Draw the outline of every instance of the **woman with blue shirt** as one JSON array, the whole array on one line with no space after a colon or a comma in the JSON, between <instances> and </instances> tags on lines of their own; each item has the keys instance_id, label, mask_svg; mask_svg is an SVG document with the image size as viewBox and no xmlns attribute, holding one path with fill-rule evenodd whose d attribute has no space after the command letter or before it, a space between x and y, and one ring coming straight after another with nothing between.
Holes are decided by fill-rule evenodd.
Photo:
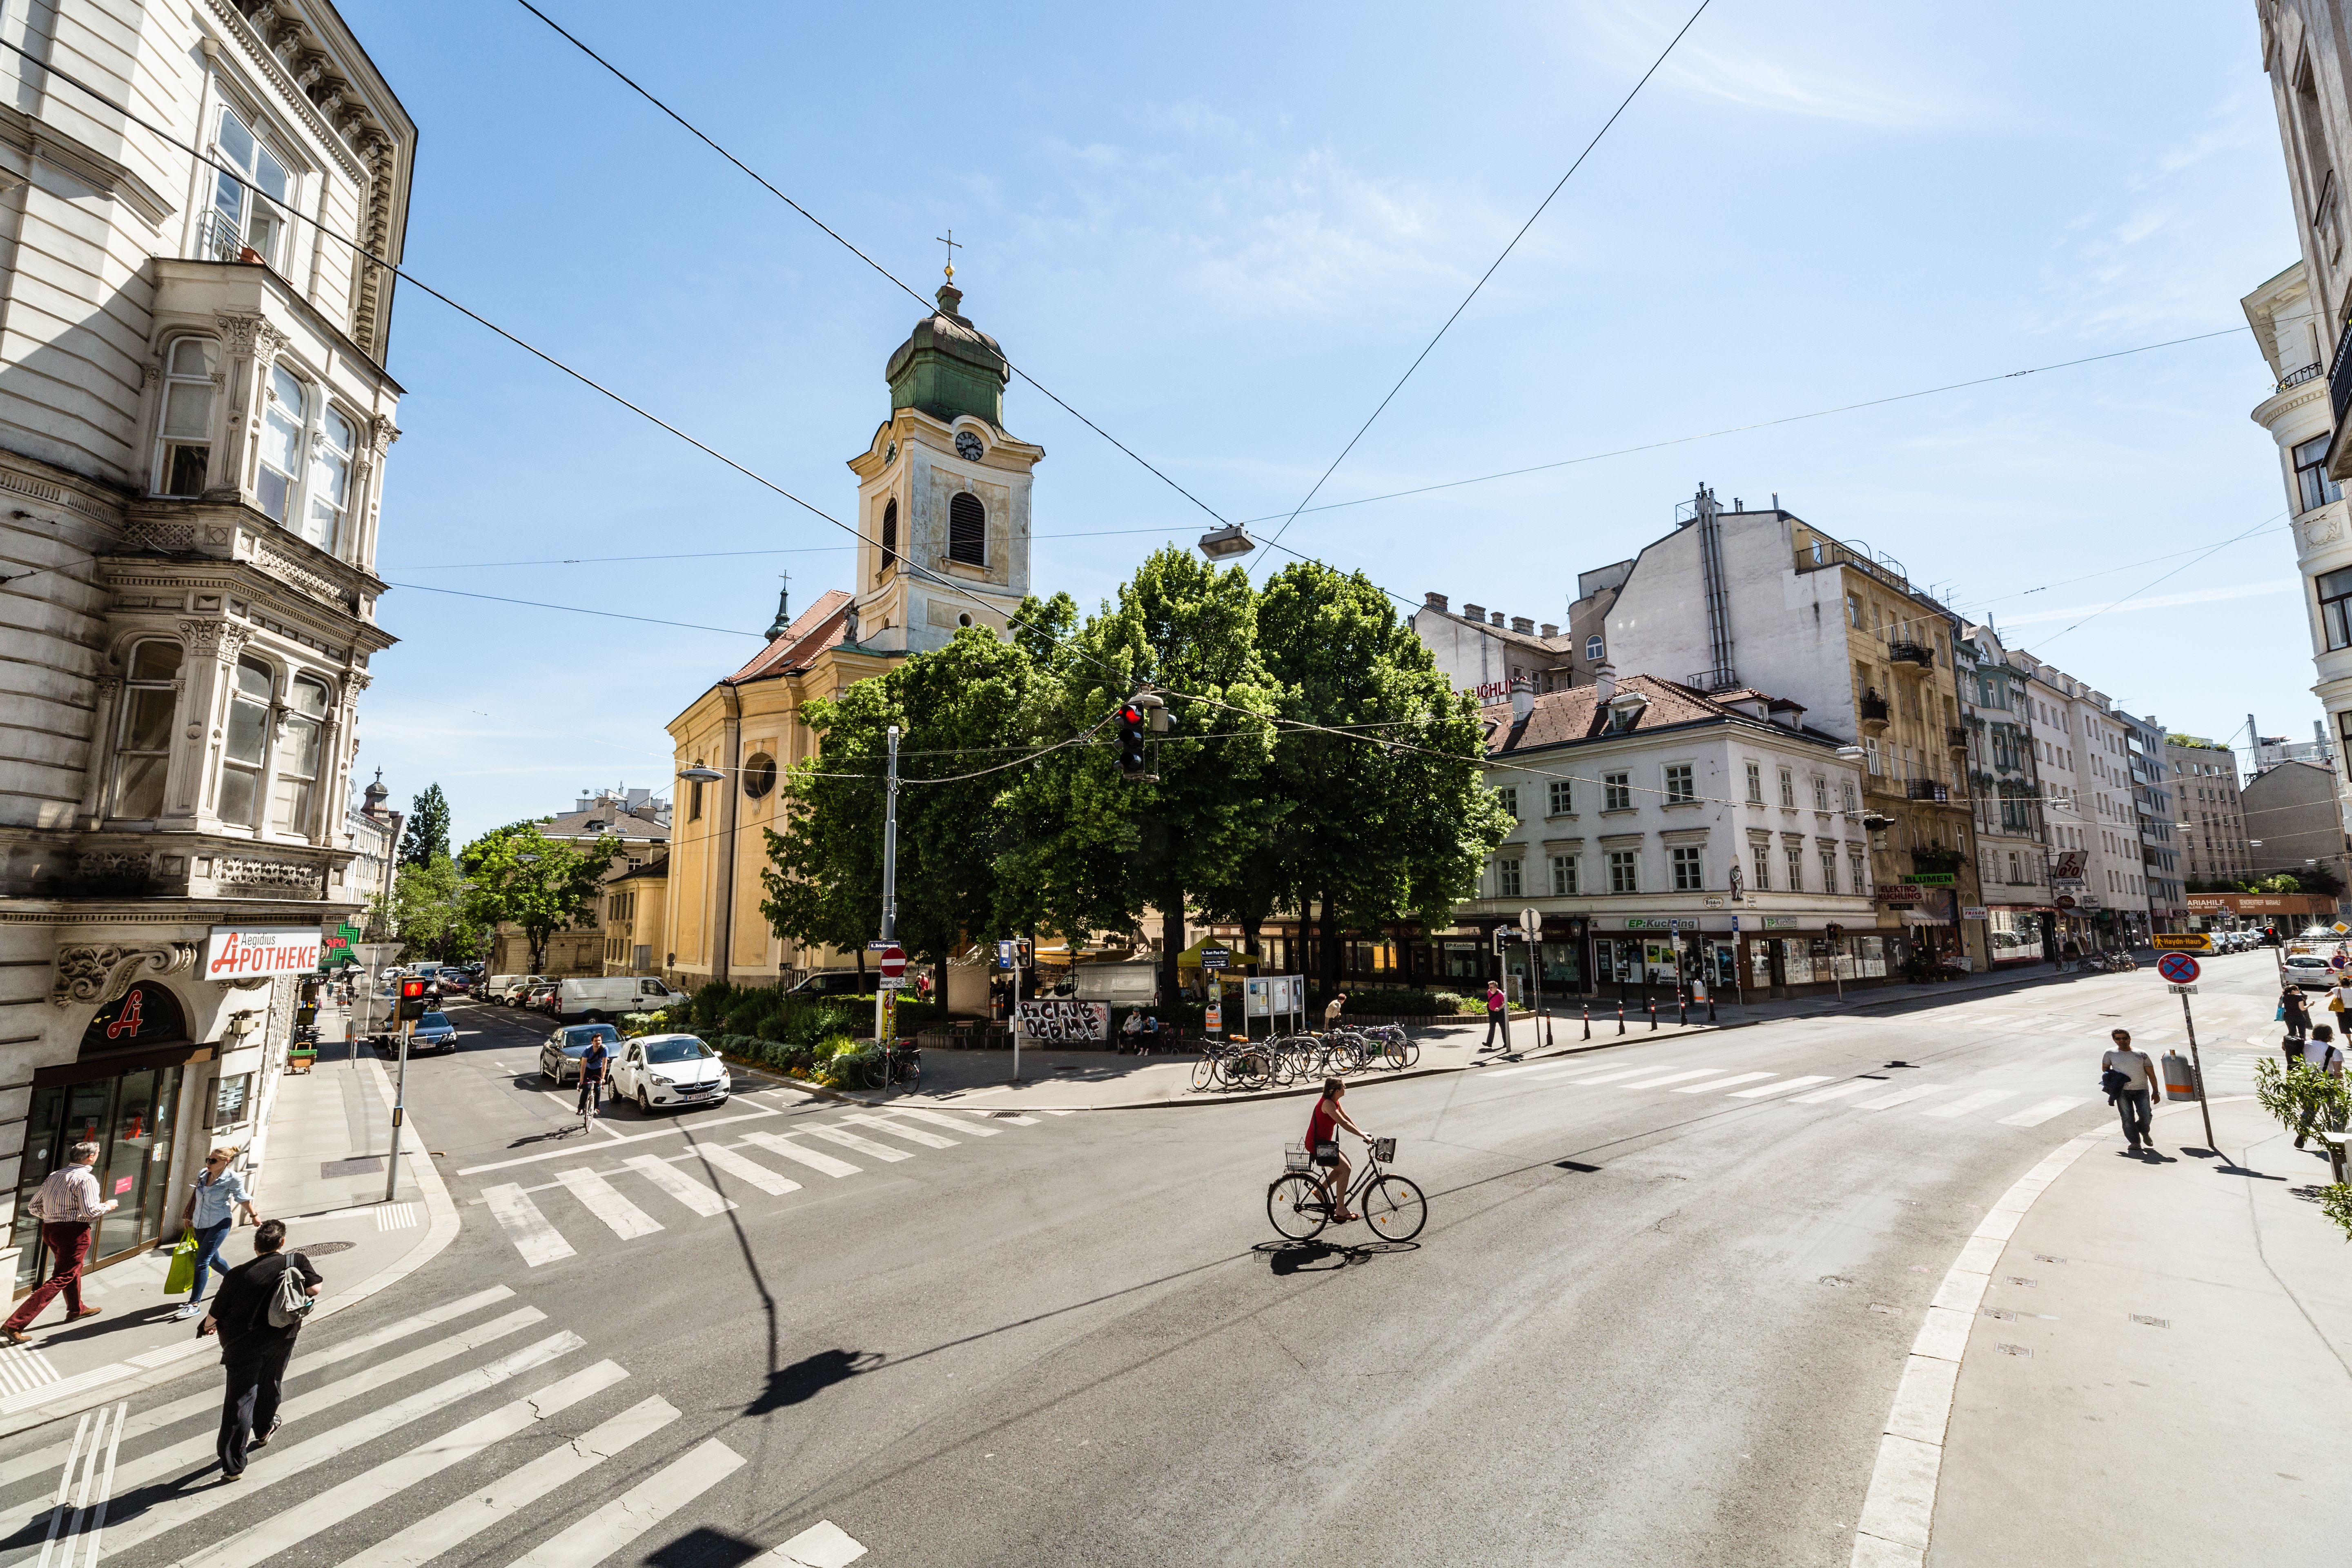
<instances>
[{"instance_id":1,"label":"woman with blue shirt","mask_svg":"<svg viewBox=\"0 0 2352 1568\"><path fill-rule=\"evenodd\" d=\"M174 1317L183 1320L198 1315L211 1270L227 1276L230 1268L218 1256L236 1217L236 1210L242 1209L246 1224L260 1223L240 1178L230 1167L238 1151L226 1145L210 1152L203 1173L194 1183L183 1219L184 1229L192 1229L196 1242L194 1281L191 1295Z\"/></svg>"}]
</instances>

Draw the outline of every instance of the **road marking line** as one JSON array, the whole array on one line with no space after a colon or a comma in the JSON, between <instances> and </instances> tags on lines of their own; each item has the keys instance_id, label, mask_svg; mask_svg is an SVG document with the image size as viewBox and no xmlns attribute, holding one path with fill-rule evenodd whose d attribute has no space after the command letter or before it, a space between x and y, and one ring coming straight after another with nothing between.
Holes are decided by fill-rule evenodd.
<instances>
[{"instance_id":1,"label":"road marking line","mask_svg":"<svg viewBox=\"0 0 2352 1568\"><path fill-rule=\"evenodd\" d=\"M916 1127L898 1124L885 1118L865 1113L853 1113L844 1118L845 1121L868 1126L925 1147L935 1148L952 1148L958 1146L958 1141L941 1137Z\"/></svg>"},{"instance_id":2,"label":"road marking line","mask_svg":"<svg viewBox=\"0 0 2352 1568\"><path fill-rule=\"evenodd\" d=\"M821 1521L778 1546L770 1558L780 1568L844 1568L866 1553L867 1549L828 1521Z\"/></svg>"},{"instance_id":3,"label":"road marking line","mask_svg":"<svg viewBox=\"0 0 2352 1568\"><path fill-rule=\"evenodd\" d=\"M1000 1135L1003 1130L988 1126L983 1121L973 1120L961 1120L935 1111L910 1107L898 1107L887 1114L916 1120L953 1130L969 1136L982 1137ZM1020 1122L1034 1124L1034 1118L1012 1118Z\"/></svg>"},{"instance_id":4,"label":"road marking line","mask_svg":"<svg viewBox=\"0 0 2352 1568\"><path fill-rule=\"evenodd\" d=\"M88 1435L91 1418L90 1411L83 1411L68 1453L50 1514L49 1525L39 1560L39 1568L47 1568L59 1526L65 1516L74 1470L81 1457L83 1442Z\"/></svg>"},{"instance_id":5,"label":"road marking line","mask_svg":"<svg viewBox=\"0 0 2352 1568\"><path fill-rule=\"evenodd\" d=\"M781 1109L756 1107L745 1111L723 1118L698 1119L691 1128L683 1125L635 1135L616 1135L609 1141L618 1143L643 1142L663 1138L677 1137L745 1121L771 1118L785 1114ZM498 1162L460 1168L456 1174L471 1175L578 1156L577 1149L562 1148ZM610 1131L602 1121L592 1124L602 1131Z\"/></svg>"},{"instance_id":6,"label":"road marking line","mask_svg":"<svg viewBox=\"0 0 2352 1568\"><path fill-rule=\"evenodd\" d=\"M656 1395L610 1419L579 1437L559 1446L477 1492L434 1513L341 1563L337 1568L418 1568L507 1518L679 1418L679 1411Z\"/></svg>"},{"instance_id":7,"label":"road marking line","mask_svg":"<svg viewBox=\"0 0 2352 1568\"><path fill-rule=\"evenodd\" d=\"M859 1174L863 1168L826 1154L808 1149L785 1137L770 1133L755 1131L745 1135L744 1142L836 1179Z\"/></svg>"},{"instance_id":8,"label":"road marking line","mask_svg":"<svg viewBox=\"0 0 2352 1568\"><path fill-rule=\"evenodd\" d=\"M1819 1103L1838 1100L1866 1091L1884 1080L1856 1079L1834 1084L1828 1088L1796 1097L1796 1103Z\"/></svg>"},{"instance_id":9,"label":"road marking line","mask_svg":"<svg viewBox=\"0 0 2352 1568\"><path fill-rule=\"evenodd\" d=\"M709 1217L738 1206L705 1184L694 1180L660 1157L647 1154L630 1157L623 1163L641 1174L699 1216Z\"/></svg>"},{"instance_id":10,"label":"road marking line","mask_svg":"<svg viewBox=\"0 0 2352 1568\"><path fill-rule=\"evenodd\" d=\"M711 1144L690 1144L694 1155L773 1196L801 1190L801 1184L744 1157L731 1149Z\"/></svg>"},{"instance_id":11,"label":"road marking line","mask_svg":"<svg viewBox=\"0 0 2352 1568\"><path fill-rule=\"evenodd\" d=\"M176 1568L245 1568L289 1549L451 1468L475 1458L489 1447L627 1378L628 1373L609 1359L592 1365L362 1472L234 1535L201 1553L179 1557Z\"/></svg>"},{"instance_id":12,"label":"road marking line","mask_svg":"<svg viewBox=\"0 0 2352 1568\"><path fill-rule=\"evenodd\" d=\"M1492 1070L1483 1073L1482 1077L1492 1079L1539 1072L1568 1070L1583 1067L1590 1064L1580 1060L1559 1061L1556 1060L1545 1060L1533 1063Z\"/></svg>"},{"instance_id":13,"label":"road marking line","mask_svg":"<svg viewBox=\"0 0 2352 1568\"><path fill-rule=\"evenodd\" d=\"M1715 1092L1727 1089L1731 1085L1775 1077L1771 1072L1752 1071L1735 1075L1709 1082L1696 1084L1675 1089L1673 1092L1690 1094Z\"/></svg>"},{"instance_id":14,"label":"road marking line","mask_svg":"<svg viewBox=\"0 0 2352 1568\"><path fill-rule=\"evenodd\" d=\"M905 1152L877 1143L836 1126L823 1126L812 1125L799 1131L887 1162L902 1161L914 1157Z\"/></svg>"},{"instance_id":15,"label":"road marking line","mask_svg":"<svg viewBox=\"0 0 2352 1568\"><path fill-rule=\"evenodd\" d=\"M1602 1074L1572 1080L1577 1086L1612 1082L1643 1076L1654 1070L1654 1066L1626 1069L1620 1069Z\"/></svg>"},{"instance_id":16,"label":"road marking line","mask_svg":"<svg viewBox=\"0 0 2352 1568\"><path fill-rule=\"evenodd\" d=\"M593 1568L741 1467L746 1461L719 1440L711 1438L513 1563L509 1568Z\"/></svg>"},{"instance_id":17,"label":"road marking line","mask_svg":"<svg viewBox=\"0 0 2352 1568\"><path fill-rule=\"evenodd\" d=\"M621 1240L648 1234L665 1228L648 1215L622 1196L603 1175L583 1167L556 1173L556 1177L597 1219L605 1224Z\"/></svg>"},{"instance_id":18,"label":"road marking line","mask_svg":"<svg viewBox=\"0 0 2352 1568\"><path fill-rule=\"evenodd\" d=\"M1880 1110L1891 1108L1948 1091L1937 1084L1915 1082L1906 1087L1873 1100L1861 1102L1856 1109Z\"/></svg>"},{"instance_id":19,"label":"road marking line","mask_svg":"<svg viewBox=\"0 0 2352 1568\"><path fill-rule=\"evenodd\" d=\"M1726 1069L1709 1068L1685 1070L1628 1083L1622 1087L1639 1089L1661 1086L1699 1078L1717 1077Z\"/></svg>"},{"instance_id":20,"label":"road marking line","mask_svg":"<svg viewBox=\"0 0 2352 1568\"><path fill-rule=\"evenodd\" d=\"M1922 1115L1948 1120L1968 1114L2012 1097L2016 1091L1994 1089L1974 1092L1950 1103L1925 1110Z\"/></svg>"},{"instance_id":21,"label":"road marking line","mask_svg":"<svg viewBox=\"0 0 2352 1568\"><path fill-rule=\"evenodd\" d=\"M1804 1075L1791 1078L1780 1082L1752 1089L1735 1091L1729 1098L1759 1098L1811 1085L1828 1081L1828 1075Z\"/></svg>"},{"instance_id":22,"label":"road marking line","mask_svg":"<svg viewBox=\"0 0 2352 1568\"><path fill-rule=\"evenodd\" d=\"M2086 1097L2054 1097L2033 1105L2011 1116L2000 1119L2000 1124L2025 1128L2032 1127L2086 1102Z\"/></svg>"},{"instance_id":23,"label":"road marking line","mask_svg":"<svg viewBox=\"0 0 2352 1568\"><path fill-rule=\"evenodd\" d=\"M223 1481L157 1505L123 1527L114 1551L119 1553L156 1536L181 1530L194 1521L282 1479L313 1475L327 1462L410 1423L584 1346L579 1335L566 1331L283 1450L268 1449L272 1461L236 1485Z\"/></svg>"},{"instance_id":24,"label":"road marking line","mask_svg":"<svg viewBox=\"0 0 2352 1568\"><path fill-rule=\"evenodd\" d=\"M574 1251L519 1184L509 1184L482 1189L482 1197L529 1267L534 1268L574 1255Z\"/></svg>"}]
</instances>

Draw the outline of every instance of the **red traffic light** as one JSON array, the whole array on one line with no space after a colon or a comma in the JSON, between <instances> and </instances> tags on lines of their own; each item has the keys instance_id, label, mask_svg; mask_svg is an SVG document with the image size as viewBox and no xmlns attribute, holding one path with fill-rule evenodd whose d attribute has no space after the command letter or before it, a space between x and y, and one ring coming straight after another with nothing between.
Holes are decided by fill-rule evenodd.
<instances>
[{"instance_id":1,"label":"red traffic light","mask_svg":"<svg viewBox=\"0 0 2352 1568\"><path fill-rule=\"evenodd\" d=\"M404 978L401 982L401 997L404 1000L415 1000L425 997L426 988L425 980L421 978Z\"/></svg>"},{"instance_id":2,"label":"red traffic light","mask_svg":"<svg viewBox=\"0 0 2352 1568\"><path fill-rule=\"evenodd\" d=\"M1122 709L1119 717L1122 723L1129 725L1139 725L1142 721L1142 715L1139 709L1131 705Z\"/></svg>"}]
</instances>

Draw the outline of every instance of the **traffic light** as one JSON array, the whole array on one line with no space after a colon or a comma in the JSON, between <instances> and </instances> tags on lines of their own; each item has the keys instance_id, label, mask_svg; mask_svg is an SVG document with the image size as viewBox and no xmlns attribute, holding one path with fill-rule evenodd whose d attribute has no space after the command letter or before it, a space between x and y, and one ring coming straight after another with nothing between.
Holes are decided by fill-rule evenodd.
<instances>
[{"instance_id":1,"label":"traffic light","mask_svg":"<svg viewBox=\"0 0 2352 1568\"><path fill-rule=\"evenodd\" d=\"M1139 703L1131 701L1123 705L1118 713L1118 765L1123 775L1129 778L1141 777L1148 770L1146 752L1146 720L1144 710Z\"/></svg>"},{"instance_id":2,"label":"traffic light","mask_svg":"<svg viewBox=\"0 0 2352 1568\"><path fill-rule=\"evenodd\" d=\"M403 1020L411 1020L422 1017L426 1009L425 1001L426 982L421 977L404 977L400 982L400 992L397 1016Z\"/></svg>"}]
</instances>

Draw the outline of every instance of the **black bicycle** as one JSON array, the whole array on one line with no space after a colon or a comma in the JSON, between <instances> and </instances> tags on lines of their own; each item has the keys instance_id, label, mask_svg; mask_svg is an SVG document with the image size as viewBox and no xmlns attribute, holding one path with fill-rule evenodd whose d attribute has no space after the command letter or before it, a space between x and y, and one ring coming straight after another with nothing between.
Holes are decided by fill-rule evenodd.
<instances>
[{"instance_id":1,"label":"black bicycle","mask_svg":"<svg viewBox=\"0 0 2352 1568\"><path fill-rule=\"evenodd\" d=\"M1394 1156L1394 1138L1369 1139L1366 1157L1348 1197L1359 1215L1384 1240L1402 1242L1414 1238L1425 1224L1428 1205L1421 1189L1410 1179L1382 1170ZM1327 1194L1323 1178L1314 1173L1311 1151L1302 1147L1285 1148L1286 1173L1269 1186L1267 1206L1270 1222L1286 1238L1304 1241L1314 1238L1331 1223L1335 1210Z\"/></svg>"}]
</instances>

